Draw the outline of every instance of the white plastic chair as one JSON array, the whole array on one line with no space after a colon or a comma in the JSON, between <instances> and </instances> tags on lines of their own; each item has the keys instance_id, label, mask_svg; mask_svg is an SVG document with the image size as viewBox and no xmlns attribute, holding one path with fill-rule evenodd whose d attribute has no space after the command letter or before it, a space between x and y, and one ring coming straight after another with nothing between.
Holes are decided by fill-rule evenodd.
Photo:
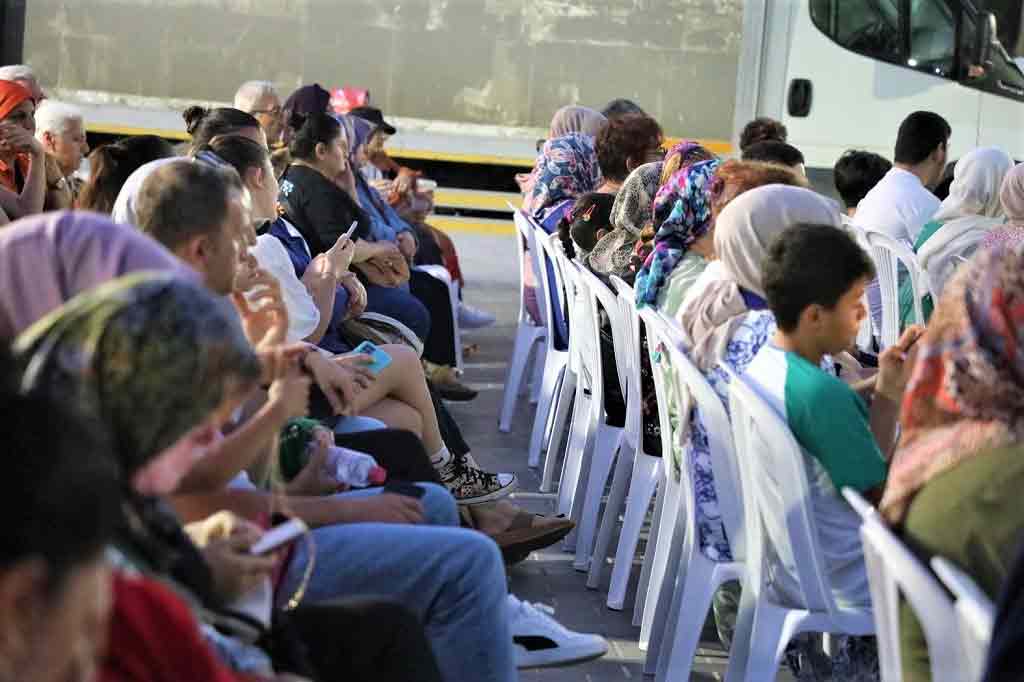
<instances>
[{"instance_id":1,"label":"white plastic chair","mask_svg":"<svg viewBox=\"0 0 1024 682\"><path fill-rule=\"evenodd\" d=\"M934 557L931 562L931 567L942 582L953 594L956 599L954 606L961 645L966 665L962 666L972 682L980 680L983 676L996 615L995 605L974 581L972 578L947 559L940 557Z\"/></svg>"},{"instance_id":2,"label":"white plastic chair","mask_svg":"<svg viewBox=\"0 0 1024 682\"><path fill-rule=\"evenodd\" d=\"M586 585L593 589L598 587L620 509L625 505L622 525L616 550L607 600L608 607L614 610L623 609L633 560L647 513L660 477L661 459L645 452L643 448L642 411L640 320L635 304L634 288L613 275L610 280L617 293L621 319L623 352L616 357L624 384L626 403L626 421L610 493L600 528ZM637 599L639 604L647 592L657 535L652 528L646 548ZM637 616L633 624L640 624Z\"/></svg>"},{"instance_id":3,"label":"white plastic chair","mask_svg":"<svg viewBox=\"0 0 1024 682\"><path fill-rule=\"evenodd\" d=\"M899 620L901 595L910 604L923 630L929 654L933 682L963 682L961 652L952 601L932 574L888 528L872 505L854 490L844 487L842 494L862 519L861 535L869 581L877 635L880 671L883 682L897 682L902 679Z\"/></svg>"},{"instance_id":4,"label":"white plastic chair","mask_svg":"<svg viewBox=\"0 0 1024 682\"><path fill-rule=\"evenodd\" d=\"M835 601L825 569L826 563L820 547L817 524L812 508L804 454L782 418L747 383L743 377L731 376L729 402L744 511L744 540L747 569L726 677L727 682L775 679L783 652L792 638L803 631L864 636L874 634L871 608L840 607ZM798 589L802 598L800 606L782 604L770 589L767 567L769 539L765 525L779 528L784 537L776 539L787 544L785 549L792 553ZM765 486L767 480L785 481L789 485Z\"/></svg>"},{"instance_id":5,"label":"white plastic chair","mask_svg":"<svg viewBox=\"0 0 1024 682\"><path fill-rule=\"evenodd\" d=\"M556 251L547 232L535 222L531 220L537 275L540 285L537 293L545 327L548 331L544 351L542 377L536 412L528 450L528 465L532 468L539 467L541 454L545 447L545 439L554 414L555 402L569 359L569 348L556 348L555 312L551 304L552 298L559 303L561 317L568 325L568 312L565 305L565 292ZM554 281L550 279L547 266L548 261L552 266Z\"/></svg>"},{"instance_id":6,"label":"white plastic chair","mask_svg":"<svg viewBox=\"0 0 1024 682\"><path fill-rule=\"evenodd\" d=\"M514 214L516 250L520 273L520 298L518 319L512 357L507 369L501 411L499 418L499 431L508 433L511 429L511 422L520 396L524 378L527 374L531 354L546 338L547 333L544 326L535 324L527 311L525 295L525 257L530 254L536 268L535 250L531 245L533 241L533 229L528 217L517 209Z\"/></svg>"},{"instance_id":7,"label":"white plastic chair","mask_svg":"<svg viewBox=\"0 0 1024 682\"><path fill-rule=\"evenodd\" d=\"M905 268L912 284L915 321L921 324L925 324L921 301L922 297L929 292L926 276L919 266L916 256L907 245L882 233L868 230L865 234L877 272L882 305L882 321L880 333L880 345L883 349L898 342L900 331L899 280L898 275L900 262Z\"/></svg>"},{"instance_id":8,"label":"white plastic chair","mask_svg":"<svg viewBox=\"0 0 1024 682\"><path fill-rule=\"evenodd\" d=\"M622 319L618 296L586 268L579 268L577 272L588 301L587 309L593 322L587 332L592 342L580 347L589 352L580 357L590 369L591 383L591 399L590 428L594 434L593 447L584 454L587 473L585 490L577 533L575 568L582 571L589 571L600 514L601 503L616 455L623 441L624 428L608 425L604 403L604 377L601 359L600 326L600 311L603 310L610 320L615 358L626 358L625 334L627 330ZM624 362L616 362L616 368L621 388L625 383Z\"/></svg>"},{"instance_id":9,"label":"white plastic chair","mask_svg":"<svg viewBox=\"0 0 1024 682\"><path fill-rule=\"evenodd\" d=\"M453 281L449 272L444 266L436 265L415 266L415 270L423 272L446 284L448 289L453 323L453 330L454 356L456 360L456 368L460 373L464 371L463 349L459 321L459 294L457 284Z\"/></svg>"},{"instance_id":10,"label":"white plastic chair","mask_svg":"<svg viewBox=\"0 0 1024 682\"><path fill-rule=\"evenodd\" d=\"M695 483L689 461L683 459L678 480L671 462L671 448L681 449L683 444L671 442L671 435L663 437L665 460L663 481L666 489L675 491L672 496L666 496L647 601L656 606L644 612L641 642L648 641L646 671L656 670L656 680L683 679L689 675L714 593L724 582L745 579L743 509L729 418L725 405L702 373L686 356L680 343L682 331L675 321L647 309L640 312L649 331L652 365L656 353L667 354L678 396L686 389L699 412L708 437L719 510L733 554L733 562L713 562L700 551L696 514ZM663 372L655 372L660 407L667 424L667 400ZM676 518L674 527L664 521L672 515ZM673 502L678 506L673 512L667 506Z\"/></svg>"}]
</instances>

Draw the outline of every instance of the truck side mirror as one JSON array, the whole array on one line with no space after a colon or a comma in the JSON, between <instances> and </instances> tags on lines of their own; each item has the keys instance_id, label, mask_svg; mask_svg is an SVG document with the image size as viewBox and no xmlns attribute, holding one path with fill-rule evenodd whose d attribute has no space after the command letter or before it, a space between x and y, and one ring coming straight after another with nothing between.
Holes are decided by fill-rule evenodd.
<instances>
[{"instance_id":1,"label":"truck side mirror","mask_svg":"<svg viewBox=\"0 0 1024 682\"><path fill-rule=\"evenodd\" d=\"M976 33L971 56L971 66L989 67L991 63L994 43L997 35L997 20L995 14L991 12L978 12Z\"/></svg>"}]
</instances>

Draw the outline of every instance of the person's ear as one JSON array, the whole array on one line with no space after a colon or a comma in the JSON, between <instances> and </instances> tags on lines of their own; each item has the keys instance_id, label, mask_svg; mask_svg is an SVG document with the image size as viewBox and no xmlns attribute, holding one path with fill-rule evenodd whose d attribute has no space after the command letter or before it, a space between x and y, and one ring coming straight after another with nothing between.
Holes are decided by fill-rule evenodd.
<instances>
[{"instance_id":1,"label":"person's ear","mask_svg":"<svg viewBox=\"0 0 1024 682\"><path fill-rule=\"evenodd\" d=\"M627 157L626 164L627 174L630 173L638 167L642 163L638 163L631 157Z\"/></svg>"},{"instance_id":2,"label":"person's ear","mask_svg":"<svg viewBox=\"0 0 1024 682\"><path fill-rule=\"evenodd\" d=\"M47 152L53 152L55 149L55 137L53 133L49 131L44 131L42 135L42 141L44 148Z\"/></svg>"},{"instance_id":3,"label":"person's ear","mask_svg":"<svg viewBox=\"0 0 1024 682\"><path fill-rule=\"evenodd\" d=\"M329 152L328 145L322 142L318 142L315 148L315 154L318 159L322 159L328 156Z\"/></svg>"},{"instance_id":4,"label":"person's ear","mask_svg":"<svg viewBox=\"0 0 1024 682\"><path fill-rule=\"evenodd\" d=\"M253 166L246 169L243 181L246 186L250 186L262 189L265 185L266 179L263 167L261 166Z\"/></svg>"},{"instance_id":5,"label":"person's ear","mask_svg":"<svg viewBox=\"0 0 1024 682\"><path fill-rule=\"evenodd\" d=\"M798 328L801 328L814 330L820 327L823 321L825 311L824 307L819 304L811 304L804 309L800 316L799 321Z\"/></svg>"},{"instance_id":6,"label":"person's ear","mask_svg":"<svg viewBox=\"0 0 1024 682\"><path fill-rule=\"evenodd\" d=\"M181 245L175 250L175 254L183 261L197 270L203 271L206 263L212 253L213 247L211 242L206 235L196 235Z\"/></svg>"}]
</instances>

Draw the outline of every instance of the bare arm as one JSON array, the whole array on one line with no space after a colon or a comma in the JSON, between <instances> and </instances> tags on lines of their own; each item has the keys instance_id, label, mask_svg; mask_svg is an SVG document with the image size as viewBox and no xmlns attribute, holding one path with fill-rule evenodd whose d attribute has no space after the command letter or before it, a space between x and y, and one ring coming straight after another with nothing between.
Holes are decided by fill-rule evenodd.
<instances>
[{"instance_id":1,"label":"bare arm","mask_svg":"<svg viewBox=\"0 0 1024 682\"><path fill-rule=\"evenodd\" d=\"M310 294L320 314L320 318L316 329L303 340L316 344L322 339L332 319L334 302L337 289L337 281L331 269L328 259L320 255L314 259L303 275L302 280Z\"/></svg>"}]
</instances>

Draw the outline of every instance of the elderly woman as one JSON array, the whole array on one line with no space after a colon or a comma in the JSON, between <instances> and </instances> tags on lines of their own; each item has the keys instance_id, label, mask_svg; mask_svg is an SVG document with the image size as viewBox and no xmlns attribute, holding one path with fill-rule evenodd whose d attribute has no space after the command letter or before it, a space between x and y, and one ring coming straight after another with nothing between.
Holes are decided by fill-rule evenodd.
<instances>
[{"instance_id":1,"label":"elderly woman","mask_svg":"<svg viewBox=\"0 0 1024 682\"><path fill-rule=\"evenodd\" d=\"M31 92L20 83L0 80L0 208L11 220L43 211L46 194L46 154L42 143L35 139L35 104Z\"/></svg>"},{"instance_id":2,"label":"elderly woman","mask_svg":"<svg viewBox=\"0 0 1024 682\"><path fill-rule=\"evenodd\" d=\"M992 600L998 596L1007 577L1024 525L1018 494L1024 484L1024 366L1018 349L1024 340L1024 257L1016 250L997 248L980 252L957 272L946 288L918 348L916 360L901 408L902 433L879 509L886 520L900 530L906 543L925 560L943 555L969 573ZM904 681L930 680L929 656L922 631L910 608L904 605L901 616L901 657Z\"/></svg>"},{"instance_id":3,"label":"elderly woman","mask_svg":"<svg viewBox=\"0 0 1024 682\"><path fill-rule=\"evenodd\" d=\"M948 195L931 221L923 227L914 246L921 267L927 275L930 290L940 297L946 283L960 264L972 255L992 231L1003 225L1005 218L998 195L1004 178L1014 164L1012 158L1000 149L989 147L972 150L956 162ZM913 289L907 277L900 285L900 306L902 323L906 325L913 321ZM923 308L926 321L930 317L934 304L930 295L925 297Z\"/></svg>"}]
</instances>

